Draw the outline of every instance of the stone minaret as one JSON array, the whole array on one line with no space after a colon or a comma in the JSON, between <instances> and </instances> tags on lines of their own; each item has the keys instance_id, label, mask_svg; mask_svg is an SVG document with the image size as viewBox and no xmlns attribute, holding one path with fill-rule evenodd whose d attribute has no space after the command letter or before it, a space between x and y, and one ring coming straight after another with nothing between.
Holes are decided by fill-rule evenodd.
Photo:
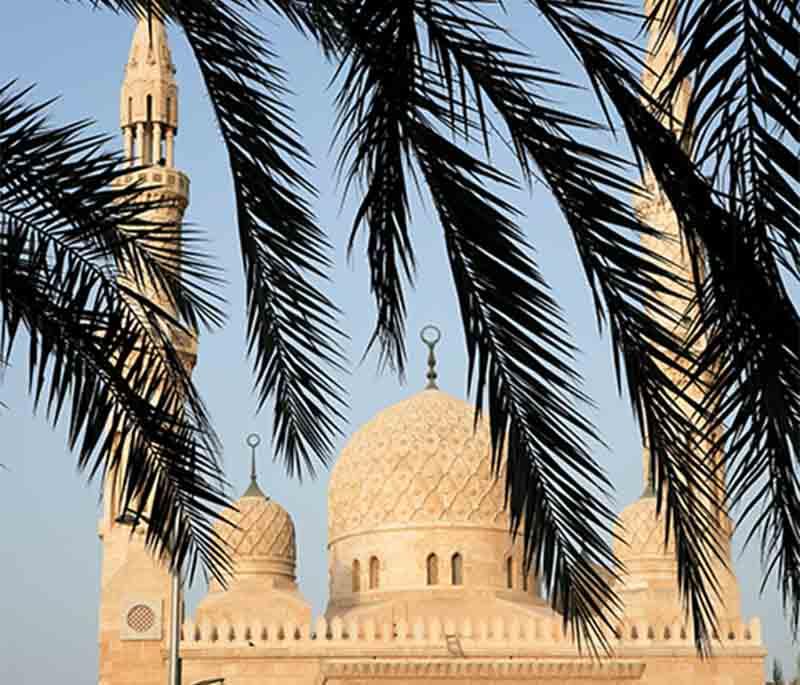
<instances>
[{"instance_id":1,"label":"stone minaret","mask_svg":"<svg viewBox=\"0 0 800 685\"><path fill-rule=\"evenodd\" d=\"M166 678L166 666L162 650L167 646L170 579L168 569L156 561L144 545L144 526L139 526L134 533L119 509L120 476L122 469L108 473L104 487L104 507L98 530L102 545L102 564L99 630L99 685L118 685L134 682L141 685L162 685ZM124 184L139 182L148 186L147 199L158 201L159 208L151 211L150 219L179 227L188 203L189 179L175 168L174 154L178 120L178 91L165 26L154 17L151 22L139 19L134 35L121 92L121 121L125 154L132 172L120 180ZM187 370L192 371L196 358L196 338L174 331L174 344ZM127 284L168 310L170 303L152 284L129 280ZM170 238L169 248L180 252L179 235L176 231ZM120 268L120 279L126 279L124 263Z\"/></svg>"},{"instance_id":2,"label":"stone minaret","mask_svg":"<svg viewBox=\"0 0 800 685\"><path fill-rule=\"evenodd\" d=\"M645 169L644 183L651 196L636 198L635 207L638 214L645 223L660 228L661 236L643 236L642 242L654 252L667 258L672 262L674 271L686 283L684 287L672 285L672 295L661 295L660 300L670 313L650 310L650 315L675 332L678 337L687 339L696 312L690 303L694 295L694 277L691 262L678 220L668 200L659 187L650 169ZM646 64L642 82L650 92L658 96L662 88L670 82L676 64L669 61L676 48L676 37L672 31L665 36L660 36L659 18L648 35ZM740 613L739 591L735 577L725 569L723 563L715 562L715 574L720 584L722 605L719 610L721 624L738 618ZM688 148L690 132L683 129L692 88L686 81L677 92L671 104L671 112L661 114L662 122L673 130L676 136L682 138ZM688 376L673 368L666 371L677 383L688 386L687 393L697 402L703 399L709 378L688 384ZM728 516L720 512L718 517L722 546L730 564L730 542L732 527ZM689 435L685 437L707 459L719 462L709 441L701 438L697 435ZM649 450L644 446L644 497L653 497ZM721 502L725 496L724 474L720 474L720 482L714 489L714 495ZM645 0L645 12L651 13L653 0ZM695 412L691 406L684 402L684 409L690 416ZM699 351L702 341L695 345L695 352ZM698 425L702 422L698 417L693 421Z\"/></svg>"}]
</instances>

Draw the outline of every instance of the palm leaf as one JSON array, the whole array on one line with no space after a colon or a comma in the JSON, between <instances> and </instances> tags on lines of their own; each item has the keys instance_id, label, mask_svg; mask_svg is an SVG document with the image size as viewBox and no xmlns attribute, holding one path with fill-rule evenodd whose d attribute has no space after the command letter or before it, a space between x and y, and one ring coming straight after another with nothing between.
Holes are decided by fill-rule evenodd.
<instances>
[{"instance_id":1,"label":"palm leaf","mask_svg":"<svg viewBox=\"0 0 800 685\"><path fill-rule=\"evenodd\" d=\"M696 339L705 339L705 352L690 367L689 375L698 378L707 374L711 384L698 414L705 417L701 432L730 474L729 493L730 503L743 505L745 515L761 502L768 512L755 523L761 528L766 574L777 568L796 630L798 599L798 535L792 523L800 513L796 481L795 427L797 386L797 315L786 294L778 265L792 269L797 210L786 211L797 194L785 179L789 149L782 140L798 119L797 98L785 98L783 87L789 84L790 65L780 63L777 50L758 55L765 38L754 36L754 29L781 34L783 60L796 60L797 26L777 20L792 11L783 3L685 3L679 41L668 68L675 73L658 103L641 90L637 79L595 41L591 26L576 24L559 3L538 2L537 6L552 5L551 21L568 27L564 32L622 118L634 149L648 164L681 223L698 281L698 300L702 313L697 322ZM677 141L656 118L668 114L678 88L691 75L697 77L685 126L694 141L695 164L682 150L683 140ZM661 19L662 41L678 20L677 3L655 2L648 23ZM678 557L684 591L693 565ZM745 44L733 59L732 46L749 34L751 44ZM759 72L764 67L770 74L736 76L737 68ZM748 86L759 82L764 89L758 98ZM763 124L777 112L783 125ZM753 491L765 477L770 486ZM700 174L701 167L710 171L710 182ZM753 136L762 138L762 148L753 143ZM766 164L765 159L782 160L774 165ZM778 250L786 245L790 259ZM664 454L653 456L656 463L664 460ZM752 13L763 16L759 26Z\"/></svg>"},{"instance_id":2,"label":"palm leaf","mask_svg":"<svg viewBox=\"0 0 800 685\"><path fill-rule=\"evenodd\" d=\"M535 93L549 85L564 85L553 72L526 66L523 54L488 42L443 4L429 3L428 27L441 59L453 62L443 72L463 71L461 79L473 83L479 97L486 97L506 123L525 174L537 173L552 191L570 225L593 292L600 323L607 321L616 354L618 376L624 368L630 394L648 440L670 447L672 459L665 464L668 478L675 483L685 482L688 473L697 490L675 486L670 511L677 511L676 539L687 566L702 571L684 586L695 614L699 616L702 642L704 620L713 620L710 597L715 582L708 564L708 548L714 546L705 532L709 518L697 515L697 501L710 470L693 451L674 446L688 444L685 440L675 441L675 435L691 435L693 426L679 404L684 391L673 378L687 352L670 329L679 316L665 303L676 296L681 283L671 265L632 239L632 235L655 235L616 195L621 191L640 192L623 174L625 162L576 140L571 133L597 127L593 122L565 114L536 100ZM609 609L608 589L601 577L591 576L602 606ZM663 435L671 434L672 441L660 441L653 426L657 424ZM609 560L602 551L596 556L607 565ZM487 107L478 103L474 108L480 115ZM521 481L516 488L526 490Z\"/></svg>"},{"instance_id":3,"label":"palm leaf","mask_svg":"<svg viewBox=\"0 0 800 685\"><path fill-rule=\"evenodd\" d=\"M195 53L221 127L232 167L247 290L248 332L261 404L271 398L274 403L273 433L277 455L283 456L289 473L314 472L314 461L328 462L344 407L344 391L331 373L344 371L336 307L313 283L312 278L326 278L328 241L314 222L309 206L296 189L312 196L313 188L295 164L308 165L307 155L291 127L288 110L284 103L287 92L282 71L272 64L274 56L264 45L265 41L245 19L232 8L216 2L174 2L174 15L184 30Z\"/></svg>"},{"instance_id":4,"label":"palm leaf","mask_svg":"<svg viewBox=\"0 0 800 685\"><path fill-rule=\"evenodd\" d=\"M273 434L276 458L282 457L290 474L315 473L315 464L329 461L345 406L343 389L332 374L345 372L337 308L313 282L325 278L329 265L327 240L314 219L305 197L315 194L302 169L310 162L291 125L285 78L265 40L237 9L257 6L252 2L222 2L179 0L87 0L93 4L139 16L152 14L175 20L185 32L204 78L229 156L233 176L239 234L246 282L249 350L253 360L260 406L270 400L273 404ZM267 6L286 15L296 26L310 29L309 14L297 3L279 1Z\"/></svg>"},{"instance_id":5,"label":"palm leaf","mask_svg":"<svg viewBox=\"0 0 800 685\"><path fill-rule=\"evenodd\" d=\"M612 486L591 455L587 443L598 441L591 426L576 408L588 399L580 391L570 342L559 310L533 260L525 253L523 235L511 220L514 210L486 189L490 182L507 184L509 180L432 131L423 127L413 135L423 171L442 223L468 343L470 377L474 377L478 412L483 411L484 391L493 434L493 457L496 473L507 473L506 491L514 530L523 527L526 566L545 579L552 605L560 609L579 643L607 649L606 632L621 608L597 566L613 570L612 577L618 577L619 568L604 534L611 531L614 514L595 492Z\"/></svg>"},{"instance_id":6,"label":"palm leaf","mask_svg":"<svg viewBox=\"0 0 800 685\"><path fill-rule=\"evenodd\" d=\"M795 3L766 1L723 1L679 4L656 2L650 19L662 18L661 33L677 30L678 38L673 59L676 67L663 96L668 99L683 80L692 79L695 83L686 118L693 133L693 152L722 206L709 226L690 227L708 247L709 278L706 307L718 313L709 327L714 333L712 353L717 356L721 374L714 394L720 421L727 421L727 455L731 502L741 506L741 520L754 515L748 539L760 536L765 584L772 573L777 576L795 633L800 617L800 534L796 524L800 512L800 489L797 478L798 448L799 337L800 323L797 311L787 294L787 279L797 284L800 228L800 167L797 162L800 138L800 20Z\"/></svg>"},{"instance_id":7,"label":"palm leaf","mask_svg":"<svg viewBox=\"0 0 800 685\"><path fill-rule=\"evenodd\" d=\"M28 363L30 389L36 404L46 401L48 415L55 424L67 408L69 444L78 450L80 468L104 475L123 467L120 506L141 513L146 506L151 512L146 541L161 556L192 571L198 563L222 580L228 564L210 524L219 517L211 509L227 503L218 463L219 444L204 407L173 344L173 332L193 335L192 323L209 314L212 319L220 316L214 302L190 292L192 283L173 271L174 262L149 248L161 240L159 225L142 217L158 205L142 199L142 189L127 187L121 179L128 173L117 156L100 152L105 139L86 135L86 122L54 129L45 122L43 105L26 105L27 92L16 92L11 84L0 88L0 299L3 303L0 337L3 358L10 359L22 328L29 334ZM128 268L140 264L175 309L152 303L116 276L116 260L122 257ZM190 272L201 281L209 270L199 255L189 261ZM173 534L177 535L177 555L169 552ZM165 227L169 239L176 229Z\"/></svg>"},{"instance_id":8,"label":"palm leaf","mask_svg":"<svg viewBox=\"0 0 800 685\"><path fill-rule=\"evenodd\" d=\"M404 206L409 150L418 161L442 222L463 317L478 412L482 409L486 391L496 468L507 473L507 492L514 529L524 528L526 562L545 577L554 606L562 609L578 640L607 647L602 627L610 625L616 605L606 577L615 577L618 570L604 536L611 531L611 513L591 491L590 481L609 486L585 445L596 436L572 405L586 400L578 388L579 378L568 370L571 351L556 307L532 261L522 252L522 239L498 198L479 189L482 181L510 182L442 138L427 121L432 120L453 134L490 141L484 105L470 99L469 80L481 95L522 117L531 115L528 98L509 103L501 98L520 97L515 78L530 86L553 83L553 73L518 65L520 53L481 40L475 25L485 30L494 25L477 14L459 18L445 3L415 3L413 16L405 3L358 4L347 11L330 11L340 25L341 59L348 61L339 103L345 102L349 134L344 149L353 152L356 162L348 168L348 182L362 181L366 191L363 205L383 209ZM392 218L369 223L373 244L405 246L408 238L405 221L396 210ZM375 164L392 164L394 184L375 184L374 165L357 163L375 153L375 149L398 151L375 159ZM566 494L569 502L585 501L595 514L582 513L581 525L559 504ZM422 55L414 19L425 21L430 50ZM560 124L595 125L551 110L543 110ZM386 271L380 259L373 261L373 274ZM403 304L393 289L383 295L394 297L398 308Z\"/></svg>"}]
</instances>

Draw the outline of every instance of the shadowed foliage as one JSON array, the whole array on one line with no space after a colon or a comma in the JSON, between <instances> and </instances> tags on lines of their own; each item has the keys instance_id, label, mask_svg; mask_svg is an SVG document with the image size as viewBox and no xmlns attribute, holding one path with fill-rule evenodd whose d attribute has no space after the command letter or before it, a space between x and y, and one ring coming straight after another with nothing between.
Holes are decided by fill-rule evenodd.
<instances>
[{"instance_id":1,"label":"shadowed foliage","mask_svg":"<svg viewBox=\"0 0 800 685\"><path fill-rule=\"evenodd\" d=\"M282 17L320 48L336 68L339 169L346 190L359 196L349 247L363 231L377 316L369 348L376 347L381 365L404 373L406 299L416 271L409 193L416 188L439 217L463 321L470 393L490 422L495 470L507 465L506 493L514 530L524 536L527 565L544 579L550 598L579 642L601 648L620 608L610 583L622 571L608 542L616 533L608 499L613 487L591 453L601 442L583 410L587 404L567 324L527 245L522 216L502 198L503 191L537 179L551 192L574 239L602 331L610 337L618 387L628 395L650 453L655 487L678 558L678 580L699 650L709 650L715 625L713 564L722 556L714 530L721 515L733 510L761 540L765 577L777 576L796 631L800 601L800 499L797 454L800 416L799 321L788 291L798 277L799 14L790 0L648 0L645 15L633 0L529 0L522 4L561 39L582 68L583 83L568 82L555 66L535 63L495 0L84 0L116 12L160 12L185 31L208 90L231 164L247 294L249 344L259 402L272 404L274 442L290 473L300 474L328 461L343 419L344 392L335 379L344 365L337 309L320 288L329 266L327 237L309 210L313 192L304 173L310 163L286 103L289 78L249 14L264 11ZM179 520L181 549L218 575L225 564L206 525L220 500L214 436L198 396L159 327L217 323L209 270L195 253L180 280L147 245L117 229L137 217L136 191L108 190L117 162L100 152L94 139L75 141L80 128L44 129L27 95L6 87L0 95L0 159L25 159L27 186L0 168L0 199L4 356L21 324L31 334L30 366L34 398L47 390L55 421L69 396L72 441L82 435L80 462L105 470L119 458L106 427L110 419L127 422L137 449L126 497L163 486L152 542L164 553L165 533ZM674 264L639 241L661 233L633 210L632 197L651 193L634 180L646 165L677 217L695 277L687 284ZM122 257L162 279L177 305L176 321L143 302L133 315L108 269ZM611 24L677 34L671 68L656 97L641 86L645 55L638 40L609 33ZM122 360L141 339L154 345L141 379L163 374L172 390L163 401L139 392L121 370ZM574 114L553 103L563 89L588 84L605 120ZM688 115L679 138L667 127L675 94L691 79ZM694 293L690 336L675 334L682 312L668 308L688 284ZM730 487L720 513L703 504L726 471ZM510 148L519 166L515 173L494 167L497 146ZM703 400L694 399L687 389L696 379L711 379ZM617 126L630 154L612 151L611 125Z\"/></svg>"}]
</instances>

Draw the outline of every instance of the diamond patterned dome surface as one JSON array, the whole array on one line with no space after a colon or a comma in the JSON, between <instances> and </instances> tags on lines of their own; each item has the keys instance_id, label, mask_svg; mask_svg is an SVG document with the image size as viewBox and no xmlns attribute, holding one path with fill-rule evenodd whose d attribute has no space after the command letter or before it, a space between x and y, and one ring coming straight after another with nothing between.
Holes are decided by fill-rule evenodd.
<instances>
[{"instance_id":1,"label":"diamond patterned dome surface","mask_svg":"<svg viewBox=\"0 0 800 685\"><path fill-rule=\"evenodd\" d=\"M225 516L236 528L220 523L215 525L216 530L226 542L234 559L240 559L254 557L267 557L286 560L294 563L296 556L295 530L291 518L284 508L274 501L260 494L246 494L237 501L236 506L239 511L226 511Z\"/></svg>"},{"instance_id":2,"label":"diamond patterned dome surface","mask_svg":"<svg viewBox=\"0 0 800 685\"><path fill-rule=\"evenodd\" d=\"M643 496L624 509L620 514L619 521L623 528L621 535L625 542L615 541L615 551L619 559L625 563L636 558L660 556L671 558L674 554L674 546L672 536L667 551L664 546L665 534L665 513L662 507L662 513L657 517L657 499L653 496Z\"/></svg>"},{"instance_id":3,"label":"diamond patterned dome surface","mask_svg":"<svg viewBox=\"0 0 800 685\"><path fill-rule=\"evenodd\" d=\"M503 481L493 478L491 471L490 437L487 424L482 421L474 431L474 409L470 404L438 390L425 390L380 412L353 435L342 451L332 473L329 488L329 543L342 536L393 525L453 523L508 529L508 519L504 509Z\"/></svg>"}]
</instances>

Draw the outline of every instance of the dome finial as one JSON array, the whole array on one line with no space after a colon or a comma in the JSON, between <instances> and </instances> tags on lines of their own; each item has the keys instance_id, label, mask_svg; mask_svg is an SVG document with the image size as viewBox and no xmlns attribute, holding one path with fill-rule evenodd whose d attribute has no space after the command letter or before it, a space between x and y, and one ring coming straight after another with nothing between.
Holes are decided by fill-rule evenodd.
<instances>
[{"instance_id":1,"label":"dome finial","mask_svg":"<svg viewBox=\"0 0 800 685\"><path fill-rule=\"evenodd\" d=\"M256 448L261 444L261 437L256 433L250 433L246 439L246 443L251 449L251 481L249 486L243 496L258 496L265 497L257 483L256 464Z\"/></svg>"},{"instance_id":2,"label":"dome finial","mask_svg":"<svg viewBox=\"0 0 800 685\"><path fill-rule=\"evenodd\" d=\"M428 381L425 389L438 389L436 382L437 377L436 366L436 359L434 350L441 338L441 332L439 328L432 324L428 324L421 329L420 335L421 339L427 346L429 351L428 356L428 370L426 377Z\"/></svg>"},{"instance_id":3,"label":"dome finial","mask_svg":"<svg viewBox=\"0 0 800 685\"><path fill-rule=\"evenodd\" d=\"M651 461L652 457L647 439L645 439L643 449L643 460L644 488L641 497L655 497L655 480Z\"/></svg>"}]
</instances>

